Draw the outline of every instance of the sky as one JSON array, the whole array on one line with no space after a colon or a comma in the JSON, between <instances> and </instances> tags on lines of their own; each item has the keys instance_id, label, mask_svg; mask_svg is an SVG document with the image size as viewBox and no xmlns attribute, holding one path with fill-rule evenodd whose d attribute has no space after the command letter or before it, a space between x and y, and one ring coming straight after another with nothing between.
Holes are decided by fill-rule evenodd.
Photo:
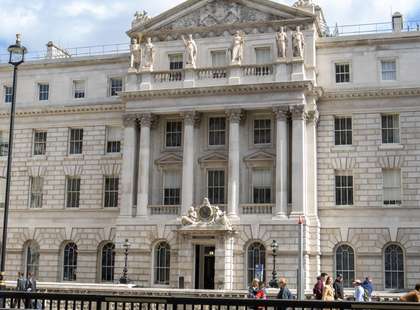
<instances>
[{"instance_id":1,"label":"sky","mask_svg":"<svg viewBox=\"0 0 420 310\"><path fill-rule=\"evenodd\" d=\"M0 54L7 53L6 49L9 44L14 43L16 33L22 33L22 43L31 51L43 51L47 42L51 40L60 46L68 48L73 47L120 43L129 42L125 32L129 29L134 13L139 10L146 10L152 17L184 1L182 0L89 0L0 0ZM420 0L313 0L322 7L329 25L360 24L364 23L387 22L391 20L391 12L397 11L401 12L406 20L420 20ZM273 0L277 2L290 5L296 0Z\"/></svg>"}]
</instances>

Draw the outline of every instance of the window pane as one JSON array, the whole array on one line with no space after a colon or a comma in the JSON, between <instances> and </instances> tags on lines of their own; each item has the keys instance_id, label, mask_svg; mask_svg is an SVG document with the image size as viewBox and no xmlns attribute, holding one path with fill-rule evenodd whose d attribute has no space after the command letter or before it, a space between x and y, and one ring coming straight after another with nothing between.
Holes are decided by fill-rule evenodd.
<instances>
[{"instance_id":1,"label":"window pane","mask_svg":"<svg viewBox=\"0 0 420 310\"><path fill-rule=\"evenodd\" d=\"M213 51L211 52L212 58L212 63L213 67L223 67L227 65L227 58L226 51Z\"/></svg>"},{"instance_id":2,"label":"window pane","mask_svg":"<svg viewBox=\"0 0 420 310\"><path fill-rule=\"evenodd\" d=\"M216 170L214 171L208 171L208 196L210 203L215 204L224 204L225 202L225 172L222 170Z\"/></svg>"},{"instance_id":3,"label":"window pane","mask_svg":"<svg viewBox=\"0 0 420 310\"><path fill-rule=\"evenodd\" d=\"M80 193L80 178L67 177L67 194L66 207L69 208L77 208L79 207Z\"/></svg>"},{"instance_id":4,"label":"window pane","mask_svg":"<svg viewBox=\"0 0 420 310\"><path fill-rule=\"evenodd\" d=\"M69 153L72 154L82 154L83 148L83 129L71 129L70 132L70 140Z\"/></svg>"},{"instance_id":5,"label":"window pane","mask_svg":"<svg viewBox=\"0 0 420 310\"><path fill-rule=\"evenodd\" d=\"M210 118L209 121L209 145L214 146L220 146L225 145L226 127L226 118L223 117L219 118L221 117L217 118Z\"/></svg>"},{"instance_id":6,"label":"window pane","mask_svg":"<svg viewBox=\"0 0 420 310\"><path fill-rule=\"evenodd\" d=\"M381 62L382 72L382 80L388 81L395 80L396 80L396 62L395 60L392 60L388 61L383 61Z\"/></svg>"},{"instance_id":7,"label":"window pane","mask_svg":"<svg viewBox=\"0 0 420 310\"><path fill-rule=\"evenodd\" d=\"M165 242L161 242L156 246L154 256L155 256L154 271L154 279L155 279L154 283L156 284L169 285L170 277L170 249L169 245Z\"/></svg>"},{"instance_id":8,"label":"window pane","mask_svg":"<svg viewBox=\"0 0 420 310\"><path fill-rule=\"evenodd\" d=\"M31 177L31 189L30 204L30 208L40 208L42 207L43 197L43 178L41 177Z\"/></svg>"},{"instance_id":9,"label":"window pane","mask_svg":"<svg viewBox=\"0 0 420 310\"><path fill-rule=\"evenodd\" d=\"M346 83L350 82L350 64L335 64L336 83Z\"/></svg>"},{"instance_id":10,"label":"window pane","mask_svg":"<svg viewBox=\"0 0 420 310\"><path fill-rule=\"evenodd\" d=\"M385 289L400 289L404 288L404 257L403 252L400 246L396 245L390 245L384 250L385 282Z\"/></svg>"},{"instance_id":11,"label":"window pane","mask_svg":"<svg viewBox=\"0 0 420 310\"><path fill-rule=\"evenodd\" d=\"M256 57L256 64L268 64L272 62L271 50L268 46L267 48L257 48L255 49Z\"/></svg>"},{"instance_id":12,"label":"window pane","mask_svg":"<svg viewBox=\"0 0 420 310\"><path fill-rule=\"evenodd\" d=\"M265 281L266 277L265 248L261 243L253 243L248 247L247 254L247 283L250 284L252 283L253 279L257 278L262 281ZM262 274L260 273L262 268Z\"/></svg>"},{"instance_id":13,"label":"window pane","mask_svg":"<svg viewBox=\"0 0 420 310\"><path fill-rule=\"evenodd\" d=\"M13 88L8 86L5 86L4 89L4 102L7 103L11 103L13 98Z\"/></svg>"},{"instance_id":14,"label":"window pane","mask_svg":"<svg viewBox=\"0 0 420 310\"><path fill-rule=\"evenodd\" d=\"M180 205L180 199L181 185L182 179L181 181L182 176L181 171L175 170L169 170L164 172L164 205Z\"/></svg>"},{"instance_id":15,"label":"window pane","mask_svg":"<svg viewBox=\"0 0 420 310\"><path fill-rule=\"evenodd\" d=\"M178 121L168 121L166 124L166 147L179 147L181 146L182 136L182 122Z\"/></svg>"},{"instance_id":16,"label":"window pane","mask_svg":"<svg viewBox=\"0 0 420 310\"><path fill-rule=\"evenodd\" d=\"M335 145L351 145L352 143L352 118L350 117L336 117L335 120Z\"/></svg>"},{"instance_id":17,"label":"window pane","mask_svg":"<svg viewBox=\"0 0 420 310\"><path fill-rule=\"evenodd\" d=\"M78 99L80 98L84 98L85 96L85 81L73 81L73 84L74 98Z\"/></svg>"},{"instance_id":18,"label":"window pane","mask_svg":"<svg viewBox=\"0 0 420 310\"><path fill-rule=\"evenodd\" d=\"M353 177L351 176L345 176L341 175L335 177L336 187L336 205L352 205L353 203Z\"/></svg>"},{"instance_id":19,"label":"window pane","mask_svg":"<svg viewBox=\"0 0 420 310\"><path fill-rule=\"evenodd\" d=\"M270 144L271 142L271 120L269 119L261 119L259 120L254 120L254 144Z\"/></svg>"},{"instance_id":20,"label":"window pane","mask_svg":"<svg viewBox=\"0 0 420 310\"><path fill-rule=\"evenodd\" d=\"M63 280L66 281L76 281L77 259L77 248L76 244L72 243L70 243L65 246L64 250L63 267Z\"/></svg>"},{"instance_id":21,"label":"window pane","mask_svg":"<svg viewBox=\"0 0 420 310\"><path fill-rule=\"evenodd\" d=\"M26 252L26 275L27 277L29 272L33 274L36 278L39 274L39 256L40 258L39 248L38 244L36 242L32 241L27 245Z\"/></svg>"},{"instance_id":22,"label":"window pane","mask_svg":"<svg viewBox=\"0 0 420 310\"><path fill-rule=\"evenodd\" d=\"M49 98L49 84L38 84L39 98L40 101L48 100Z\"/></svg>"},{"instance_id":23,"label":"window pane","mask_svg":"<svg viewBox=\"0 0 420 310\"><path fill-rule=\"evenodd\" d=\"M122 78L111 78L110 81L110 95L113 96L117 96L120 91L121 93L122 89Z\"/></svg>"},{"instance_id":24,"label":"window pane","mask_svg":"<svg viewBox=\"0 0 420 310\"><path fill-rule=\"evenodd\" d=\"M112 282L114 281L114 277L115 255L115 246L113 243L109 243L104 246L103 245L101 256L102 257L101 264L101 275L102 281L107 282Z\"/></svg>"},{"instance_id":25,"label":"window pane","mask_svg":"<svg viewBox=\"0 0 420 310\"><path fill-rule=\"evenodd\" d=\"M104 199L104 207L107 208L114 208L118 207L118 202L119 182L119 178L110 176L111 177L105 177Z\"/></svg>"},{"instance_id":26,"label":"window pane","mask_svg":"<svg viewBox=\"0 0 420 310\"><path fill-rule=\"evenodd\" d=\"M382 115L382 143L386 144L387 143L400 143L399 130L399 115Z\"/></svg>"}]
</instances>

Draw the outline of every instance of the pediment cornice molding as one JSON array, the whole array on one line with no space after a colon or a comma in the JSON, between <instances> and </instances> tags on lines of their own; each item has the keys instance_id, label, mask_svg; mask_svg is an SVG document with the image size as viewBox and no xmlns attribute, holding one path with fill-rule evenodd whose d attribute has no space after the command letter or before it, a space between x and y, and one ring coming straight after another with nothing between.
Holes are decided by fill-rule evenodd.
<instances>
[{"instance_id":1,"label":"pediment cornice molding","mask_svg":"<svg viewBox=\"0 0 420 310\"><path fill-rule=\"evenodd\" d=\"M125 105L119 102L114 102L116 103L103 105L94 104L90 105L88 104L81 106L56 106L44 107L40 108L36 106L30 106L19 108L17 109L16 114L17 117L31 117L35 116L56 115L73 114L96 113L124 112L125 108ZM9 117L9 112L6 110L2 110L0 113L0 118Z\"/></svg>"},{"instance_id":2,"label":"pediment cornice molding","mask_svg":"<svg viewBox=\"0 0 420 310\"><path fill-rule=\"evenodd\" d=\"M307 94L319 97L322 93L322 89L315 87L311 81L301 81L297 82L273 83L248 84L204 87L168 89L144 91L134 91L124 92L120 95L124 101L127 101L141 99L166 98L186 97L203 96L234 95L257 93L277 92L303 91Z\"/></svg>"},{"instance_id":3,"label":"pediment cornice molding","mask_svg":"<svg viewBox=\"0 0 420 310\"><path fill-rule=\"evenodd\" d=\"M320 101L329 101L362 99L390 98L403 97L407 97L420 96L420 87L413 87L411 88L376 88L354 89L334 91L327 91L321 96Z\"/></svg>"}]
</instances>

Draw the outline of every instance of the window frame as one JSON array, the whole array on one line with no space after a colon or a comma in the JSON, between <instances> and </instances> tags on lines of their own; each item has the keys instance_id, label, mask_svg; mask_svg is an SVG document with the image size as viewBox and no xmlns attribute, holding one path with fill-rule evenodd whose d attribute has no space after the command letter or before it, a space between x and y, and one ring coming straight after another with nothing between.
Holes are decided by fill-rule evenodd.
<instances>
[{"instance_id":1,"label":"window frame","mask_svg":"<svg viewBox=\"0 0 420 310\"><path fill-rule=\"evenodd\" d=\"M32 156L45 156L47 151L47 147L48 131L46 130L34 130L33 133L33 141L32 152ZM37 144L39 145L43 145L45 146L41 147L43 149L43 153L41 154L35 154L35 150L37 149ZM45 141L37 141L37 134L41 134L45 135Z\"/></svg>"},{"instance_id":2,"label":"window frame","mask_svg":"<svg viewBox=\"0 0 420 310\"><path fill-rule=\"evenodd\" d=\"M401 144L401 127L400 114L396 113L384 113L382 114L381 115L381 144L384 145L397 145ZM398 128L390 127L384 128L383 125L383 121L384 123L383 117L397 117L398 121ZM387 131L392 131L392 142L384 142L384 133L385 129ZM398 130L398 134L394 136L395 132L395 130Z\"/></svg>"},{"instance_id":3,"label":"window frame","mask_svg":"<svg viewBox=\"0 0 420 310\"><path fill-rule=\"evenodd\" d=\"M119 198L120 182L120 177L115 175L104 175L103 178L103 200L102 207L105 209L114 209L119 207L119 202L120 196ZM116 189L115 187L111 189L107 188L107 179L112 179L114 183L113 185L115 186L115 179L116 181ZM115 205L107 205L107 201L111 201L112 202L117 204ZM111 197L107 199L107 195Z\"/></svg>"},{"instance_id":4,"label":"window frame","mask_svg":"<svg viewBox=\"0 0 420 310\"><path fill-rule=\"evenodd\" d=\"M156 286L165 286L165 287L170 285L171 277L171 247L169 243L165 240L160 240L162 241L157 242L153 248L153 272L152 276L153 280L152 283ZM160 249L164 254L164 264L160 265L161 261L158 259L161 257ZM162 271L163 275L162 279L158 278Z\"/></svg>"},{"instance_id":5,"label":"window frame","mask_svg":"<svg viewBox=\"0 0 420 310\"><path fill-rule=\"evenodd\" d=\"M112 82L115 80L121 80L121 90L118 92L123 92L124 90L124 78L121 76L110 76L108 79L108 97L118 97L118 93L113 94L113 87Z\"/></svg>"},{"instance_id":6,"label":"window frame","mask_svg":"<svg viewBox=\"0 0 420 310\"><path fill-rule=\"evenodd\" d=\"M335 201L335 206L339 207L354 206L355 199L354 188L355 190L354 181L354 177L352 171L337 171L334 175L334 179L335 179L334 183ZM348 203L343 203L337 204L338 200L337 193L338 189L337 182L337 177L341 177L351 178L351 186L340 186L339 188L346 191L347 200L345 201ZM347 192L350 188L351 190L351 203L349 203L349 193ZM346 181L347 185L349 182L348 178Z\"/></svg>"},{"instance_id":7,"label":"window frame","mask_svg":"<svg viewBox=\"0 0 420 310\"><path fill-rule=\"evenodd\" d=\"M69 132L68 155L71 156L79 156L83 154L84 129L82 128L69 128ZM81 131L81 139L77 140L72 140L72 132L75 130ZM72 142L75 146L77 144L75 143L80 143L80 151L81 152L77 153L72 152Z\"/></svg>"},{"instance_id":8,"label":"window frame","mask_svg":"<svg viewBox=\"0 0 420 310\"><path fill-rule=\"evenodd\" d=\"M115 244L112 242L105 242L100 248L100 258L99 260L100 264L99 269L100 267L100 274L99 279L101 283L113 283L115 279L115 261L116 253ZM107 255L105 259L106 260L106 264L104 264L104 253ZM112 251L111 253L111 257L107 256L109 255L108 251ZM104 269L107 270L105 275L104 273ZM111 279L109 279L107 277L109 274ZM106 247L109 247L105 250L108 252L104 252ZM104 275L105 277L106 279L104 279Z\"/></svg>"},{"instance_id":9,"label":"window frame","mask_svg":"<svg viewBox=\"0 0 420 310\"><path fill-rule=\"evenodd\" d=\"M78 247L77 247L76 243L72 242L68 242L64 245L62 254L63 262L61 267L62 269L62 281L69 282L76 282L77 280ZM66 252L69 252L68 255L72 254L72 257L68 257L67 261L68 261L72 258L73 258L71 262L68 264L66 264ZM68 269L69 275L72 278L66 278L66 268ZM69 248L67 251L65 249Z\"/></svg>"},{"instance_id":10,"label":"window frame","mask_svg":"<svg viewBox=\"0 0 420 310\"><path fill-rule=\"evenodd\" d=\"M333 74L334 80L334 84L337 85L344 85L349 84L353 82L352 66L352 62L350 61L334 61L333 70L334 76ZM342 72L338 73L337 70L337 66L344 66L348 65L349 66L349 70L348 74L349 76L348 81L338 82L337 81L337 75L342 75L342 76L347 73L344 72L343 74Z\"/></svg>"},{"instance_id":11,"label":"window frame","mask_svg":"<svg viewBox=\"0 0 420 310\"><path fill-rule=\"evenodd\" d=\"M272 118L271 117L267 117L261 116L256 115L256 116L252 118L252 145L255 147L267 147L273 145L273 127L274 123ZM256 128L255 123L258 121L269 121L270 123L269 128L259 129L260 131L263 130L269 130L269 137L270 141L267 143L256 143Z\"/></svg>"},{"instance_id":12,"label":"window frame","mask_svg":"<svg viewBox=\"0 0 420 310\"><path fill-rule=\"evenodd\" d=\"M0 201L0 209L3 209L4 211L5 201L5 192L4 195ZM4 182L4 188L6 185L6 178L1 176L0 177L0 181L3 182ZM0 193L0 198L3 194L4 193ZM0 188L1 190L1 185ZM1 249L0 252L1 254ZM1 242L0 244L1 246Z\"/></svg>"},{"instance_id":13,"label":"window frame","mask_svg":"<svg viewBox=\"0 0 420 310\"><path fill-rule=\"evenodd\" d=\"M44 178L40 176L31 176L30 178L29 199L29 209L42 209L44 196L43 187L44 189ZM34 183L34 179L40 179L41 184L41 188L40 192L34 192L33 189ZM40 205L35 207L33 207L33 202L35 197L40 197L38 198L37 198L40 203ZM36 202L37 200L35 199L35 200Z\"/></svg>"},{"instance_id":14,"label":"window frame","mask_svg":"<svg viewBox=\"0 0 420 310\"><path fill-rule=\"evenodd\" d=\"M13 87L6 84L7 85L3 85L3 103L6 104L11 104L13 100ZM8 93L7 89L10 89L10 94ZM8 100L10 96L10 101L8 101Z\"/></svg>"},{"instance_id":15,"label":"window frame","mask_svg":"<svg viewBox=\"0 0 420 310\"><path fill-rule=\"evenodd\" d=\"M226 116L219 115L215 115L213 116L209 116L207 119L207 135L206 133L207 139L207 146L209 149L226 148L228 143L228 130L229 126L228 124L228 120ZM210 144L210 136L211 132L221 132L224 131L224 144ZM210 127L210 123L211 119L224 119L224 122L225 126L223 130L221 129L213 130L211 131Z\"/></svg>"},{"instance_id":16,"label":"window frame","mask_svg":"<svg viewBox=\"0 0 420 310\"><path fill-rule=\"evenodd\" d=\"M65 209L70 209L75 210L80 209L81 186L81 177L79 176L66 176L65 197ZM78 190L70 190L69 187L69 183L70 181L74 181L78 182ZM69 193L73 198L73 195L77 195L75 197L75 201L74 203L78 206L69 206L69 198Z\"/></svg>"},{"instance_id":17,"label":"window frame","mask_svg":"<svg viewBox=\"0 0 420 310\"><path fill-rule=\"evenodd\" d=\"M273 204L274 202L274 180L275 176L274 175L274 171L272 167L254 167L251 171L252 180L251 181L251 185L252 189L251 193L252 197L252 200L251 200L253 204ZM267 187L262 187L258 188L254 187L254 173L256 173L256 171L265 171L263 170L267 170L271 172L271 184L269 188ZM270 197L269 202L256 202L255 191L256 189L265 190L269 189L270 191Z\"/></svg>"},{"instance_id":18,"label":"window frame","mask_svg":"<svg viewBox=\"0 0 420 310\"><path fill-rule=\"evenodd\" d=\"M353 247L350 245L346 243L341 243L336 246L334 252L334 266L335 274L343 274L344 277L343 282L344 288L352 288L352 281L355 280L356 274L356 266L357 266L356 262L357 256ZM346 247L352 251L353 259L353 267L351 270L350 262L348 261L349 265L347 269L344 268L344 263L342 263L342 268L340 269L337 268L337 264L338 262L337 258L338 254L338 250L345 247ZM348 277L352 272L353 274L353 279L352 279ZM349 260L349 258L346 259Z\"/></svg>"},{"instance_id":19,"label":"window frame","mask_svg":"<svg viewBox=\"0 0 420 310\"><path fill-rule=\"evenodd\" d=\"M383 276L383 286L385 290L396 290L404 289L406 285L406 273L407 275L406 256L405 249L400 244L396 243L389 243L384 246L383 251L383 270L382 268ZM396 269L398 270L389 269L388 272L386 268L387 262L386 260L387 250L392 247L397 247L401 250L402 266L402 270ZM402 278L403 284L401 288L399 287L387 287L387 272L394 273L401 273L402 271ZM392 262L389 265L393 266Z\"/></svg>"},{"instance_id":20,"label":"window frame","mask_svg":"<svg viewBox=\"0 0 420 310\"><path fill-rule=\"evenodd\" d=\"M124 128L117 126L106 126L106 133L105 154L121 154L122 152L122 143L124 132ZM111 141L109 138L109 130L113 128L117 128L121 130L121 139L118 141ZM117 149L119 151L111 152L109 151L110 148L113 149ZM109 148L110 144L111 142L111 147Z\"/></svg>"},{"instance_id":21,"label":"window frame","mask_svg":"<svg viewBox=\"0 0 420 310\"><path fill-rule=\"evenodd\" d=\"M167 206L177 206L181 205L182 191L182 170L178 169L164 169L162 172L162 205ZM170 172L176 172L180 177L180 181L181 183L179 187L180 188L166 188L166 184L165 179L167 173L169 173ZM171 190L178 190L178 198L179 200L177 204L166 204L166 189ZM175 197L171 197L171 199L176 199L176 195L173 196Z\"/></svg>"},{"instance_id":22,"label":"window frame","mask_svg":"<svg viewBox=\"0 0 420 310\"><path fill-rule=\"evenodd\" d=\"M39 275L40 257L40 249L39 244L35 241L33 240L29 240L31 241L26 242L24 254L25 255L24 260L25 258L25 274L27 278L29 272L31 272L35 277L35 278ZM35 258L35 264L33 259L30 260L29 257L33 258L33 253L36 253Z\"/></svg>"},{"instance_id":23,"label":"window frame","mask_svg":"<svg viewBox=\"0 0 420 310\"><path fill-rule=\"evenodd\" d=\"M6 138L6 141L2 142L4 141L0 140L0 158L8 156L9 146L9 132L5 130L0 130L0 139L3 135L4 134ZM7 151L5 151L5 148L7 148Z\"/></svg>"},{"instance_id":24,"label":"window frame","mask_svg":"<svg viewBox=\"0 0 420 310\"><path fill-rule=\"evenodd\" d=\"M77 100L82 100L87 98L87 81L84 79L76 79L72 80L72 99ZM77 84L82 82L83 90L79 89L77 89Z\"/></svg>"},{"instance_id":25,"label":"window frame","mask_svg":"<svg viewBox=\"0 0 420 310\"><path fill-rule=\"evenodd\" d=\"M206 198L207 196L211 204L218 205L225 205L227 202L227 172L226 174L227 169L223 168L219 168L215 167L216 168L210 168L206 169ZM209 173L213 172L217 172L216 171L225 173L224 174L223 183L224 181L223 187L224 195L223 199L223 203L219 202L215 202L210 199L209 190ZM216 188L222 188L219 186L217 187L213 187Z\"/></svg>"},{"instance_id":26,"label":"window frame","mask_svg":"<svg viewBox=\"0 0 420 310\"><path fill-rule=\"evenodd\" d=\"M394 83L398 81L399 79L399 74L398 70L399 66L398 58L396 57L386 57L382 58L379 58L378 61L378 67L379 81L386 83ZM395 79L393 80L389 80L383 79L383 72L384 74L383 67L383 63L386 62L394 62L395 64Z\"/></svg>"},{"instance_id":27,"label":"window frame","mask_svg":"<svg viewBox=\"0 0 420 310\"><path fill-rule=\"evenodd\" d=\"M258 260L260 265L263 260L264 265L263 274L263 280L264 282L267 278L267 250L265 246L261 241L256 240L251 242L250 243L247 247L245 252L246 258L246 264L245 266L246 270L245 275L246 287L250 286L252 282L255 277L255 259L253 262L251 268L250 255L250 250L252 246L259 246L259 255L258 253L259 258ZM249 279L251 272L253 272L253 276ZM255 258L253 255L253 259ZM253 252L255 251L254 249Z\"/></svg>"},{"instance_id":28,"label":"window frame","mask_svg":"<svg viewBox=\"0 0 420 310\"><path fill-rule=\"evenodd\" d=\"M334 117L334 145L335 147L339 147L352 146L353 144L353 117L344 115L343 116L337 115L335 116ZM350 128L349 130L346 126L344 129L342 128L337 129L336 125L339 120L341 125L341 121L350 119ZM344 133L344 139L346 143L342 143L338 144L337 141L337 134L339 134L340 138L341 141L343 137L340 135ZM347 143L349 142L347 141L349 137L347 136L350 131L350 135L351 143ZM346 120L346 125L348 125L347 122Z\"/></svg>"},{"instance_id":29,"label":"window frame","mask_svg":"<svg viewBox=\"0 0 420 310\"><path fill-rule=\"evenodd\" d=\"M382 171L383 198L383 205L388 207L397 206L401 206L402 204L402 200L403 196L402 191L403 187L402 180L402 172L400 168L383 168ZM389 187L385 188L385 172L389 172L390 171L399 172L399 188L393 187ZM399 189L399 200L385 200L385 191L389 189Z\"/></svg>"},{"instance_id":30,"label":"window frame","mask_svg":"<svg viewBox=\"0 0 420 310\"><path fill-rule=\"evenodd\" d=\"M212 68L224 68L228 66L229 64L228 53L227 49L222 48L218 49L217 48L213 49L210 49L209 52L210 53L209 58L211 62L211 64L210 64ZM218 53L220 54L224 53L225 57L225 64L221 66L215 65L213 61L214 59L214 55Z\"/></svg>"},{"instance_id":31,"label":"window frame","mask_svg":"<svg viewBox=\"0 0 420 310\"><path fill-rule=\"evenodd\" d=\"M47 101L47 103L50 99L51 93L50 83L48 82L37 82L37 98L39 102ZM47 86L47 90L41 90L41 86L42 88L43 86ZM46 100L44 97L46 93Z\"/></svg>"},{"instance_id":32,"label":"window frame","mask_svg":"<svg viewBox=\"0 0 420 310\"><path fill-rule=\"evenodd\" d=\"M163 127L164 134L164 149L179 149L183 147L184 122L180 119L168 119L164 121L164 129ZM168 123L180 123L181 127L180 126L181 130L178 132L175 131L171 133L173 134L179 134L180 136L180 144L176 146L168 146Z\"/></svg>"}]
</instances>

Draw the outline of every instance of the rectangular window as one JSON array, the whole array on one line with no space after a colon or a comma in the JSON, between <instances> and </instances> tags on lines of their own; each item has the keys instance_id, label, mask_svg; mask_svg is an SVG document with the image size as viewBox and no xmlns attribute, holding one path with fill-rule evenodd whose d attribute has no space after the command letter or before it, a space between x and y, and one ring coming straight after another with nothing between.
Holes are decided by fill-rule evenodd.
<instances>
[{"instance_id":1,"label":"rectangular window","mask_svg":"<svg viewBox=\"0 0 420 310\"><path fill-rule=\"evenodd\" d=\"M45 155L46 153L47 133L46 131L35 131L34 134L34 140L33 155Z\"/></svg>"},{"instance_id":2,"label":"rectangular window","mask_svg":"<svg viewBox=\"0 0 420 310\"><path fill-rule=\"evenodd\" d=\"M270 144L271 142L271 120L269 119L257 119L255 120L254 121L254 143L255 145L264 144Z\"/></svg>"},{"instance_id":3,"label":"rectangular window","mask_svg":"<svg viewBox=\"0 0 420 310\"><path fill-rule=\"evenodd\" d=\"M382 143L385 144L400 143L399 124L399 115L395 114L393 115L383 115L381 116L382 122Z\"/></svg>"},{"instance_id":4,"label":"rectangular window","mask_svg":"<svg viewBox=\"0 0 420 310\"><path fill-rule=\"evenodd\" d=\"M209 135L209 145L212 146L221 146L225 145L226 141L226 118L222 117L216 117L212 118L209 118L209 127L208 131Z\"/></svg>"},{"instance_id":5,"label":"rectangular window","mask_svg":"<svg viewBox=\"0 0 420 310\"><path fill-rule=\"evenodd\" d=\"M255 204L272 203L272 188L273 178L271 169L254 169L252 178L253 188L253 203Z\"/></svg>"},{"instance_id":6,"label":"rectangular window","mask_svg":"<svg viewBox=\"0 0 420 310\"><path fill-rule=\"evenodd\" d=\"M169 64L170 70L176 70L174 71L176 72L171 72L169 77L169 81L182 81L183 77L182 73L183 65L183 54L172 54L170 55L169 56ZM179 70L179 71L175 71L177 70Z\"/></svg>"},{"instance_id":7,"label":"rectangular window","mask_svg":"<svg viewBox=\"0 0 420 310\"><path fill-rule=\"evenodd\" d=\"M106 152L109 153L120 153L121 151L121 142L123 133L122 132L122 128L118 127L107 127L107 139Z\"/></svg>"},{"instance_id":8,"label":"rectangular window","mask_svg":"<svg viewBox=\"0 0 420 310\"><path fill-rule=\"evenodd\" d=\"M224 204L225 202L225 171L223 170L212 170L208 171L208 197L211 204Z\"/></svg>"},{"instance_id":9,"label":"rectangular window","mask_svg":"<svg viewBox=\"0 0 420 310\"><path fill-rule=\"evenodd\" d=\"M4 102L6 103L10 103L12 102L13 92L13 88L8 86L4 86Z\"/></svg>"},{"instance_id":10,"label":"rectangular window","mask_svg":"<svg viewBox=\"0 0 420 310\"><path fill-rule=\"evenodd\" d=\"M396 68L396 61L394 60L385 60L381 61L381 72L382 80L385 81L394 81L397 79Z\"/></svg>"},{"instance_id":11,"label":"rectangular window","mask_svg":"<svg viewBox=\"0 0 420 310\"><path fill-rule=\"evenodd\" d=\"M49 100L49 84L41 83L39 84L38 85L38 97L39 101L45 101Z\"/></svg>"},{"instance_id":12,"label":"rectangular window","mask_svg":"<svg viewBox=\"0 0 420 310\"><path fill-rule=\"evenodd\" d=\"M353 176L347 175L336 175L335 178L336 200L336 205L353 205Z\"/></svg>"},{"instance_id":13,"label":"rectangular window","mask_svg":"<svg viewBox=\"0 0 420 310\"><path fill-rule=\"evenodd\" d=\"M350 64L348 63L336 63L335 65L335 69L336 83L348 83L351 81Z\"/></svg>"},{"instance_id":14,"label":"rectangular window","mask_svg":"<svg viewBox=\"0 0 420 310\"><path fill-rule=\"evenodd\" d=\"M5 200L6 182L6 178L0 177L0 208L4 208Z\"/></svg>"},{"instance_id":15,"label":"rectangular window","mask_svg":"<svg viewBox=\"0 0 420 310\"><path fill-rule=\"evenodd\" d=\"M123 86L123 82L122 78L111 78L110 81L110 88L109 92L110 96L117 96L118 94L118 93L122 92Z\"/></svg>"},{"instance_id":16,"label":"rectangular window","mask_svg":"<svg viewBox=\"0 0 420 310\"><path fill-rule=\"evenodd\" d=\"M335 130L334 128L335 136L335 145L352 145L352 118L350 117L335 117Z\"/></svg>"},{"instance_id":17,"label":"rectangular window","mask_svg":"<svg viewBox=\"0 0 420 310\"><path fill-rule=\"evenodd\" d=\"M82 154L83 148L83 129L70 129L69 151L70 156L71 155L76 154Z\"/></svg>"},{"instance_id":18,"label":"rectangular window","mask_svg":"<svg viewBox=\"0 0 420 310\"><path fill-rule=\"evenodd\" d=\"M269 66L262 66L260 65L264 65L272 63L272 59L271 50L268 46L263 48L257 48L255 49L256 57L256 64L260 66L256 68L256 72L254 73L258 76L262 76L269 75L271 74L271 67Z\"/></svg>"},{"instance_id":19,"label":"rectangular window","mask_svg":"<svg viewBox=\"0 0 420 310\"><path fill-rule=\"evenodd\" d=\"M211 52L212 62L212 66L215 67L223 67L227 66L228 62L227 59L227 55L225 50L221 51L213 51Z\"/></svg>"},{"instance_id":20,"label":"rectangular window","mask_svg":"<svg viewBox=\"0 0 420 310\"><path fill-rule=\"evenodd\" d=\"M383 169L383 187L384 205L401 205L401 170L397 169Z\"/></svg>"},{"instance_id":21,"label":"rectangular window","mask_svg":"<svg viewBox=\"0 0 420 310\"><path fill-rule=\"evenodd\" d=\"M66 207L69 208L79 208L80 198L80 181L81 181L79 177L67 177L66 188Z\"/></svg>"},{"instance_id":22,"label":"rectangular window","mask_svg":"<svg viewBox=\"0 0 420 310\"><path fill-rule=\"evenodd\" d=\"M166 124L166 147L180 147L182 142L182 122L180 121L167 121Z\"/></svg>"},{"instance_id":23,"label":"rectangular window","mask_svg":"<svg viewBox=\"0 0 420 310\"><path fill-rule=\"evenodd\" d=\"M76 100L77 99L85 98L85 81L81 80L75 80L77 81L73 81L73 96Z\"/></svg>"},{"instance_id":24,"label":"rectangular window","mask_svg":"<svg viewBox=\"0 0 420 310\"><path fill-rule=\"evenodd\" d=\"M105 180L104 193L104 207L107 208L117 208L118 206L118 202L119 182L119 178L117 177L110 176L106 176L104 182Z\"/></svg>"},{"instance_id":25,"label":"rectangular window","mask_svg":"<svg viewBox=\"0 0 420 310\"><path fill-rule=\"evenodd\" d=\"M163 189L164 193L163 202L164 205L180 205L181 179L181 172L176 170L169 170L164 172L164 176L163 183L164 184Z\"/></svg>"},{"instance_id":26,"label":"rectangular window","mask_svg":"<svg viewBox=\"0 0 420 310\"><path fill-rule=\"evenodd\" d=\"M0 131L0 156L8 156L9 136L8 132L2 131Z\"/></svg>"},{"instance_id":27,"label":"rectangular window","mask_svg":"<svg viewBox=\"0 0 420 310\"><path fill-rule=\"evenodd\" d=\"M41 177L31 177L31 189L30 204L30 208L42 208L43 194L43 178Z\"/></svg>"}]
</instances>

